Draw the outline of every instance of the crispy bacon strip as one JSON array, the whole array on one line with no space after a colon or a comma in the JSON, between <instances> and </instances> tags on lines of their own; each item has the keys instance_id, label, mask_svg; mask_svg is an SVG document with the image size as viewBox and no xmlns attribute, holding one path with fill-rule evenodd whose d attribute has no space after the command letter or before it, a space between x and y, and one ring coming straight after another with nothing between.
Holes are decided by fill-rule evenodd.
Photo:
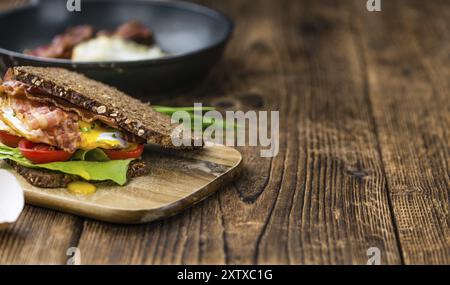
<instances>
[{"instance_id":1,"label":"crispy bacon strip","mask_svg":"<svg viewBox=\"0 0 450 285\"><path fill-rule=\"evenodd\" d=\"M52 145L70 152L74 152L81 141L81 134L79 128L78 122L80 118L76 113L71 112L67 112L53 105L34 101L27 99L25 86L19 82L15 81L5 81L0 87L0 92L9 95L9 105L14 111L16 115L30 131L40 130L44 135L35 138L34 142L46 143Z\"/></svg>"},{"instance_id":2,"label":"crispy bacon strip","mask_svg":"<svg viewBox=\"0 0 450 285\"><path fill-rule=\"evenodd\" d=\"M10 97L10 106L17 115L16 115L30 131L39 130L43 133L43 137L37 137L35 142L47 143L70 152L74 152L81 141L81 135L78 123L79 117L75 114L66 112L54 106L45 105L18 97Z\"/></svg>"},{"instance_id":3,"label":"crispy bacon strip","mask_svg":"<svg viewBox=\"0 0 450 285\"><path fill-rule=\"evenodd\" d=\"M68 29L62 34L54 37L51 44L47 45L41 46L33 50L24 51L27 54L43 57L50 58L70 59L74 48L78 44L90 39L94 36L94 28L89 25L84 25L80 26L76 26Z\"/></svg>"},{"instance_id":4,"label":"crispy bacon strip","mask_svg":"<svg viewBox=\"0 0 450 285\"><path fill-rule=\"evenodd\" d=\"M149 46L153 44L153 35L152 31L139 21L133 20L135 21L130 21L123 24L117 28L114 34L119 37L123 39L132 41Z\"/></svg>"}]
</instances>

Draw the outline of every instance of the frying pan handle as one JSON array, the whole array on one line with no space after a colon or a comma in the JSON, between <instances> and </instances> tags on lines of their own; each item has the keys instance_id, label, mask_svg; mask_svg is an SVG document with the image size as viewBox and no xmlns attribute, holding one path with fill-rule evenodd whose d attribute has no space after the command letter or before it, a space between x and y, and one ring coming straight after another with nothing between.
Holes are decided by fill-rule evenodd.
<instances>
[{"instance_id":1,"label":"frying pan handle","mask_svg":"<svg viewBox=\"0 0 450 285\"><path fill-rule=\"evenodd\" d=\"M19 10L28 9L33 8L39 5L39 2L42 0L29 0L28 3L26 3L12 7L8 9L0 11L0 14L13 12Z\"/></svg>"}]
</instances>

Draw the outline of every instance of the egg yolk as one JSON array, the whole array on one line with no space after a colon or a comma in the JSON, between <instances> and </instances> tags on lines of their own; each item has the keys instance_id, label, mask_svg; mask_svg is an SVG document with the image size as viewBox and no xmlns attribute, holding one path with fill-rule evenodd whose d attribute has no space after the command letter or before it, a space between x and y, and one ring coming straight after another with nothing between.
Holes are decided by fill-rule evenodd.
<instances>
[{"instance_id":1,"label":"egg yolk","mask_svg":"<svg viewBox=\"0 0 450 285\"><path fill-rule=\"evenodd\" d=\"M81 143L79 148L84 150L88 150L96 148L113 149L121 149L126 148L130 145L122 138L122 135L119 131L110 129L107 128L98 123L79 122L81 133Z\"/></svg>"}]
</instances>

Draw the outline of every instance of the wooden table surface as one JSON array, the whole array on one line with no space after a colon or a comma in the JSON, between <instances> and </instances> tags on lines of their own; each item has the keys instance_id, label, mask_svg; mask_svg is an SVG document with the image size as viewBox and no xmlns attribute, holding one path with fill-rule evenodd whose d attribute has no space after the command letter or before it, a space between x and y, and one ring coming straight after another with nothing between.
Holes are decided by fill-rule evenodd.
<instances>
[{"instance_id":1,"label":"wooden table surface","mask_svg":"<svg viewBox=\"0 0 450 285\"><path fill-rule=\"evenodd\" d=\"M241 177L207 200L177 216L161 221L139 226L113 225L44 209L28 206L14 227L0 234L0 264L64 264L67 259L66 252L69 247L79 247L83 264L362 264L368 261L367 249L379 247L382 264L450 263L450 209L449 205L450 123L450 2L445 0L382 1L383 12L368 13L365 0L343 1L207 0L200 2L232 16L236 23L235 35L223 59L208 79L195 91L158 102L173 105L188 105L198 101L227 110L280 110L280 153L272 159L259 157L259 148L241 147L246 167Z\"/></svg>"}]
</instances>

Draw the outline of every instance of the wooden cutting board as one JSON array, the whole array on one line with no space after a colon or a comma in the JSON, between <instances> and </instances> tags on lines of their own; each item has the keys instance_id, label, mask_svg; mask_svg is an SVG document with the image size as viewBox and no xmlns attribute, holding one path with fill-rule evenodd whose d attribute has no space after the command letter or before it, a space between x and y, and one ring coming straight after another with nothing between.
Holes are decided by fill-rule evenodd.
<instances>
[{"instance_id":1,"label":"wooden cutting board","mask_svg":"<svg viewBox=\"0 0 450 285\"><path fill-rule=\"evenodd\" d=\"M162 150L156 147L147 147L143 158L151 164L151 170L149 175L132 179L126 186L118 186L110 182L99 183L97 193L90 195L80 195L74 194L63 188L53 189L38 188L31 185L4 162L0 162L0 167L8 170L15 175L25 191L25 199L28 204L44 207L104 221L119 223L143 223L171 216L204 199L233 179L238 174L241 167L242 156L236 149L219 145L208 144L203 150L199 150L186 152Z\"/></svg>"}]
</instances>

